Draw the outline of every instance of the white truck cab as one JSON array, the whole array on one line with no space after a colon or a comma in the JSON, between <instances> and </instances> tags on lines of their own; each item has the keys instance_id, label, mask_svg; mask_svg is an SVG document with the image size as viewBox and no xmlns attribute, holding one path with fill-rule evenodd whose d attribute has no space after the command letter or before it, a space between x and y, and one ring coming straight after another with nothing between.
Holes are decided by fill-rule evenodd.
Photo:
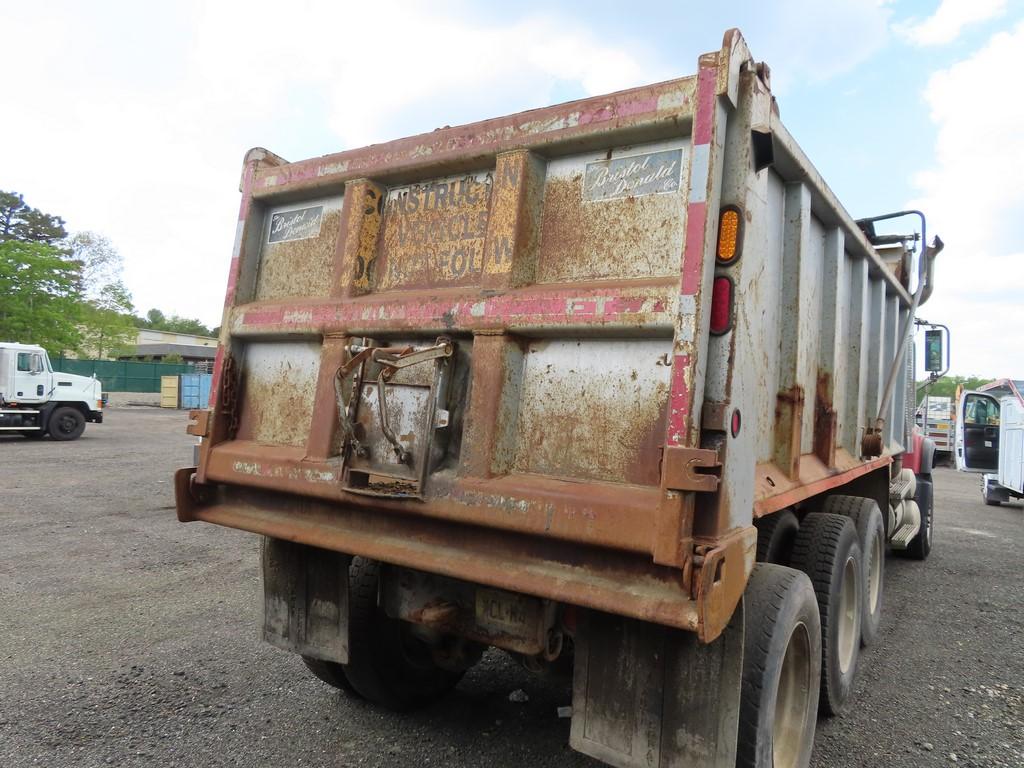
<instances>
[{"instance_id":1,"label":"white truck cab","mask_svg":"<svg viewBox=\"0 0 1024 768\"><path fill-rule=\"evenodd\" d=\"M1007 502L1012 498L1024 498L1024 404L1019 391L1010 379L987 386L985 390L961 392L956 429L956 467L962 471L982 473L981 491L985 504L994 505Z\"/></svg>"},{"instance_id":2,"label":"white truck cab","mask_svg":"<svg viewBox=\"0 0 1024 768\"><path fill-rule=\"evenodd\" d=\"M21 433L27 437L40 437L49 434L52 439L62 441L78 439L84 431L86 422L103 423L103 398L101 382L95 378L75 375L54 371L45 349L36 345L0 341L0 431Z\"/></svg>"}]
</instances>

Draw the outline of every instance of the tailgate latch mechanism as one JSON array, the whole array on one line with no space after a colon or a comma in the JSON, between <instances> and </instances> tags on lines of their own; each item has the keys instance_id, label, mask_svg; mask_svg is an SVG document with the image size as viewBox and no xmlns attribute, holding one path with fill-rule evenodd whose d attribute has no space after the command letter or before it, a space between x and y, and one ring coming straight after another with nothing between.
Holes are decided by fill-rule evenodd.
<instances>
[{"instance_id":1,"label":"tailgate latch mechanism","mask_svg":"<svg viewBox=\"0 0 1024 768\"><path fill-rule=\"evenodd\" d=\"M428 470L428 456L432 431L448 425L448 412L442 405L446 400L448 363L455 353L454 341L446 337L439 337L431 346L372 346L365 343L348 345L349 358L338 370L334 380L340 424L346 446L354 462L366 468L359 470L361 482L348 490L379 495L417 495ZM426 418L415 417L413 432L419 434L422 427L426 433L412 443L405 432L400 439L396 431L410 430L410 407L416 412L425 407ZM425 363L434 363L433 375L397 375L402 371ZM429 393L425 399L414 397L410 400L410 390L425 388ZM370 421L360 415L362 399L373 398L367 407ZM387 402L404 388L406 395L397 394L401 402L394 414L395 405ZM395 456L390 461L386 459L389 450ZM371 421L377 421L377 429L370 427Z\"/></svg>"}]
</instances>

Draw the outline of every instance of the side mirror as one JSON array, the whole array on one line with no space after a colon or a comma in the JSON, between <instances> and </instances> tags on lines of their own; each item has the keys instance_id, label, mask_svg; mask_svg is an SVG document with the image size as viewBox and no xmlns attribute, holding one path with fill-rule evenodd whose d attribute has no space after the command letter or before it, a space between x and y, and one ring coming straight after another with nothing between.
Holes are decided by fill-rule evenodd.
<instances>
[{"instance_id":1,"label":"side mirror","mask_svg":"<svg viewBox=\"0 0 1024 768\"><path fill-rule=\"evenodd\" d=\"M930 329L925 332L925 368L929 373L936 374L941 373L944 369L944 363L942 331L939 329Z\"/></svg>"}]
</instances>

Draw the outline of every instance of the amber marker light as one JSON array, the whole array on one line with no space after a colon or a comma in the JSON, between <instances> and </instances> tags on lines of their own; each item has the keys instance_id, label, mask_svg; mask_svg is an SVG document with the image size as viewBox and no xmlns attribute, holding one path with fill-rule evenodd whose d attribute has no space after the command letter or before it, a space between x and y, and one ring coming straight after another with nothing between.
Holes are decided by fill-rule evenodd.
<instances>
[{"instance_id":1,"label":"amber marker light","mask_svg":"<svg viewBox=\"0 0 1024 768\"><path fill-rule=\"evenodd\" d=\"M741 252L742 218L740 209L735 206L726 206L720 211L719 229L716 256L718 263L722 265L730 265L738 259Z\"/></svg>"}]
</instances>

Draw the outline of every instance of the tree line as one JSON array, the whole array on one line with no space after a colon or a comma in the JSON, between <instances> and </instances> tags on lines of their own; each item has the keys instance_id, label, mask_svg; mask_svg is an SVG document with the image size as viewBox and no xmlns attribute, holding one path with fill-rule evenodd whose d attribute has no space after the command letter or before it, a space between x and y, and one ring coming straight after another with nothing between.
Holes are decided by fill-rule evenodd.
<instances>
[{"instance_id":1,"label":"tree line","mask_svg":"<svg viewBox=\"0 0 1024 768\"><path fill-rule=\"evenodd\" d=\"M87 231L68 235L63 218L30 207L19 193L0 191L0 340L39 344L55 356L64 353L103 358L125 353L134 348L138 328L213 336L220 330L207 328L202 322L152 309L144 316L137 316L131 295L123 281L123 258L105 236Z\"/></svg>"},{"instance_id":2,"label":"tree line","mask_svg":"<svg viewBox=\"0 0 1024 768\"><path fill-rule=\"evenodd\" d=\"M919 406L927 393L932 397L954 397L958 386L962 385L964 390L976 390L990 382L991 378L972 376L944 376L927 386L922 382L918 382L917 401Z\"/></svg>"}]
</instances>

